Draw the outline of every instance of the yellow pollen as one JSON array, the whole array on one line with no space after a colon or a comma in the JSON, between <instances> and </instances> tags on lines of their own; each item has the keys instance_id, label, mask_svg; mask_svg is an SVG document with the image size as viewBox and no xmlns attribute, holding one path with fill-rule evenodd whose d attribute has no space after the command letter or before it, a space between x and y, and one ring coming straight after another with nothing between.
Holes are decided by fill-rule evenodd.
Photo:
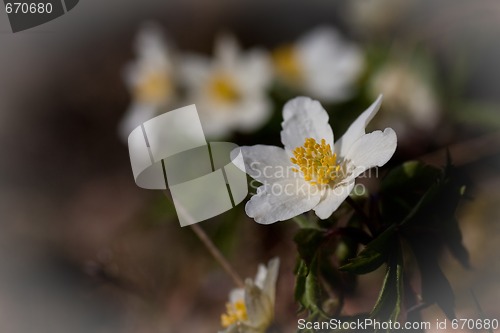
<instances>
[{"instance_id":1,"label":"yellow pollen","mask_svg":"<svg viewBox=\"0 0 500 333\"><path fill-rule=\"evenodd\" d=\"M209 92L214 98L220 102L229 103L234 103L240 99L240 94L235 85L233 81L229 76L222 74L216 74L211 80L209 84Z\"/></svg>"},{"instance_id":2,"label":"yellow pollen","mask_svg":"<svg viewBox=\"0 0 500 333\"><path fill-rule=\"evenodd\" d=\"M295 49L292 45L278 47L272 54L274 63L277 71L283 78L292 82L293 83L298 83L302 78L302 70L299 63Z\"/></svg>"},{"instance_id":3,"label":"yellow pollen","mask_svg":"<svg viewBox=\"0 0 500 333\"><path fill-rule=\"evenodd\" d=\"M294 149L293 153L294 157L290 161L299 167L291 169L295 172L301 171L305 180L314 185L323 185L328 184L336 179L340 176L341 166L337 161L337 155L333 153L330 144L326 144L326 140L322 138L321 143L317 143L314 138L306 138L304 145Z\"/></svg>"},{"instance_id":4,"label":"yellow pollen","mask_svg":"<svg viewBox=\"0 0 500 333\"><path fill-rule=\"evenodd\" d=\"M172 93L173 89L173 85L171 81L168 76L164 73L151 73L136 86L134 90L134 95L137 100L144 102L161 102L168 96Z\"/></svg>"},{"instance_id":5,"label":"yellow pollen","mask_svg":"<svg viewBox=\"0 0 500 333\"><path fill-rule=\"evenodd\" d=\"M224 328L226 328L236 323L248 320L247 311L246 306L243 300L239 300L234 303L227 303L226 306L227 312L221 316L221 323Z\"/></svg>"}]
</instances>

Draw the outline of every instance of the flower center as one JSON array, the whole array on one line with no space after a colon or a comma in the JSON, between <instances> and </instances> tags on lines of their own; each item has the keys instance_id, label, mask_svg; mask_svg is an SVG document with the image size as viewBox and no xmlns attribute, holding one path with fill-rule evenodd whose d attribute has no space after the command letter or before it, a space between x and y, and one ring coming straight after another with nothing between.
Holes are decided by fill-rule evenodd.
<instances>
[{"instance_id":1,"label":"flower center","mask_svg":"<svg viewBox=\"0 0 500 333\"><path fill-rule=\"evenodd\" d=\"M295 172L301 171L305 180L314 185L324 185L336 180L340 175L342 167L337 161L337 155L333 153L330 144L326 144L326 140L322 138L321 143L317 143L314 138L306 138L304 145L296 148L293 151L294 157L291 158L291 162L297 165L299 169L295 168L291 169Z\"/></svg>"},{"instance_id":2,"label":"flower center","mask_svg":"<svg viewBox=\"0 0 500 333\"><path fill-rule=\"evenodd\" d=\"M302 70L297 55L295 48L291 45L278 47L273 53L273 59L277 72L285 79L290 81L294 83L301 81L302 77Z\"/></svg>"},{"instance_id":3,"label":"flower center","mask_svg":"<svg viewBox=\"0 0 500 333\"><path fill-rule=\"evenodd\" d=\"M243 300L238 300L234 303L227 303L226 306L227 312L221 316L221 323L224 328L226 328L238 322L246 321L248 319L246 306Z\"/></svg>"},{"instance_id":4,"label":"flower center","mask_svg":"<svg viewBox=\"0 0 500 333\"><path fill-rule=\"evenodd\" d=\"M234 103L240 99L240 94L235 84L232 79L228 76L223 74L216 74L211 80L209 84L209 92L214 98L220 102L227 103Z\"/></svg>"},{"instance_id":5,"label":"flower center","mask_svg":"<svg viewBox=\"0 0 500 333\"><path fill-rule=\"evenodd\" d=\"M135 87L134 94L136 99L143 102L162 102L166 97L172 93L173 87L172 83L168 76L164 73L160 73L151 73L145 78Z\"/></svg>"}]
</instances>

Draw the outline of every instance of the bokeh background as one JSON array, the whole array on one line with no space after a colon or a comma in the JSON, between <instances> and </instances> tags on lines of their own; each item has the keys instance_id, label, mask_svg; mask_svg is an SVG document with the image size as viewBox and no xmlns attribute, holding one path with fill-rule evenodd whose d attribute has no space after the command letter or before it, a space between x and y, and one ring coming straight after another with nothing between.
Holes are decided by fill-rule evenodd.
<instances>
[{"instance_id":1,"label":"bokeh background","mask_svg":"<svg viewBox=\"0 0 500 333\"><path fill-rule=\"evenodd\" d=\"M465 244L470 251L472 268L466 271L445 252L441 262L456 294L458 317L478 318L479 312L471 294L472 289L486 317L500 319L500 264L497 253L499 241L500 131L500 3L496 1L396 1L390 0L332 1L210 1L192 0L176 1L82 0L74 10L54 21L24 32L12 34L5 12L0 17L0 331L9 333L80 332L216 332L220 327L220 319L232 283L188 228L180 228L173 209L161 192L142 190L134 184L126 145L117 136L117 126L132 99L124 82L123 69L135 56L133 45L138 30L145 21L156 21L179 50L211 54L216 35L222 31L233 32L244 48L259 46L269 49L293 41L317 26L331 25L362 49L369 64L361 82L368 88L374 65L397 63L417 66L418 73L430 73L424 82L436 97L438 121L408 119L398 103L384 115L383 126L397 126L404 136L392 165L407 159L421 159L438 166L444 163L444 147L450 147L453 159L471 180L472 198L462 204L458 213ZM296 305L293 300L295 250L292 221L262 227L248 218L240 207L201 224L242 276L254 276L258 264L278 255L282 261L278 286L276 332L293 332L296 328ZM381 273L361 279L358 291L349 298L345 314L369 311L380 287ZM278 102L273 120L254 133L234 133L228 140L240 144L279 143L280 106ZM423 310L425 320L445 317L436 306ZM348 101L342 105L351 119L364 109ZM413 86L405 90L399 86L396 92L417 93Z\"/></svg>"}]
</instances>

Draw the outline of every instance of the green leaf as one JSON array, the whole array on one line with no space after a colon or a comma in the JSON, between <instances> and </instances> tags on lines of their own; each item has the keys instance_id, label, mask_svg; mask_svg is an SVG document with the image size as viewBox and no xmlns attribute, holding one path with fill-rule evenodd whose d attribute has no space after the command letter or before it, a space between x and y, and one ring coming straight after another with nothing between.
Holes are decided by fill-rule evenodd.
<instances>
[{"instance_id":1,"label":"green leaf","mask_svg":"<svg viewBox=\"0 0 500 333\"><path fill-rule=\"evenodd\" d=\"M300 304L299 312L305 310L309 311L310 316L318 316L326 318L328 317L321 308L322 299L320 283L318 277L318 261L315 256L308 268L303 260L299 260L296 270L295 298Z\"/></svg>"},{"instance_id":2,"label":"green leaf","mask_svg":"<svg viewBox=\"0 0 500 333\"><path fill-rule=\"evenodd\" d=\"M409 161L391 170L383 180L381 186L381 192L388 192L412 189L415 187L427 187L435 181L440 174L440 170L434 167L430 166L418 161Z\"/></svg>"},{"instance_id":3,"label":"green leaf","mask_svg":"<svg viewBox=\"0 0 500 333\"><path fill-rule=\"evenodd\" d=\"M385 225L389 225L399 223L406 217L422 198L422 194L428 191L430 187L438 181L442 171L436 168L428 166L418 161L411 161L405 163L389 172L382 182L380 194L381 198L381 210L382 220Z\"/></svg>"},{"instance_id":4,"label":"green leaf","mask_svg":"<svg viewBox=\"0 0 500 333\"><path fill-rule=\"evenodd\" d=\"M469 254L463 243L462 233L460 229L458 221L455 217L455 212L461 200L466 193L464 188L467 187L463 184L467 182L463 175L451 163L450 158L448 158L448 162L444 172L440 197L438 204L442 209L438 212L438 219L442 222L442 229L440 233L444 243L448 248L454 257L466 268L470 268Z\"/></svg>"},{"instance_id":5,"label":"green leaf","mask_svg":"<svg viewBox=\"0 0 500 333\"><path fill-rule=\"evenodd\" d=\"M391 252L390 258L387 267L386 275L377 301L371 313L371 318L376 318L382 321L395 321L398 319L401 308L403 297L404 284L403 281L403 267L402 250L400 245L398 242Z\"/></svg>"},{"instance_id":6,"label":"green leaf","mask_svg":"<svg viewBox=\"0 0 500 333\"><path fill-rule=\"evenodd\" d=\"M450 160L448 163L437 182L432 185L420 199L410 212L400 224L400 226L405 227L407 237L411 238L413 234L419 234L418 228L430 230L434 230L435 241L439 244L447 246L454 257L467 269L470 265L468 252L463 243L461 230L455 215L456 210L464 193L463 189L465 181L460 173L452 166ZM439 254L441 248L436 247L435 257Z\"/></svg>"},{"instance_id":7,"label":"green leaf","mask_svg":"<svg viewBox=\"0 0 500 333\"><path fill-rule=\"evenodd\" d=\"M429 304L436 303L450 319L456 318L454 310L455 304L453 291L449 282L438 264L437 254L439 243L435 236L431 234L411 238L409 242L420 270L421 279L422 297L424 303Z\"/></svg>"},{"instance_id":8,"label":"green leaf","mask_svg":"<svg viewBox=\"0 0 500 333\"><path fill-rule=\"evenodd\" d=\"M409 213L398 225L402 227L416 221L420 222L420 221L425 219L428 221L432 220L426 214L422 214L422 212L427 205L434 200L439 193L439 184L435 184L430 187L415 205Z\"/></svg>"},{"instance_id":9,"label":"green leaf","mask_svg":"<svg viewBox=\"0 0 500 333\"><path fill-rule=\"evenodd\" d=\"M300 306L299 311L300 312L307 308L307 303L308 302L304 301L305 295L305 291L306 281L309 270L307 266L303 260L298 259L294 273L296 277L294 293L294 297L296 301L298 301Z\"/></svg>"},{"instance_id":10,"label":"green leaf","mask_svg":"<svg viewBox=\"0 0 500 333\"><path fill-rule=\"evenodd\" d=\"M445 224L445 228L443 236L445 240L445 243L448 248L453 256L461 263L464 268L470 268L470 257L468 251L463 243L462 234L457 219L452 218Z\"/></svg>"},{"instance_id":11,"label":"green leaf","mask_svg":"<svg viewBox=\"0 0 500 333\"><path fill-rule=\"evenodd\" d=\"M349 263L340 267L341 270L356 274L365 274L373 271L380 267L387 259L387 254L393 242L395 234L395 226L393 225L387 229L375 239L368 244L358 255L358 256L350 260Z\"/></svg>"}]
</instances>

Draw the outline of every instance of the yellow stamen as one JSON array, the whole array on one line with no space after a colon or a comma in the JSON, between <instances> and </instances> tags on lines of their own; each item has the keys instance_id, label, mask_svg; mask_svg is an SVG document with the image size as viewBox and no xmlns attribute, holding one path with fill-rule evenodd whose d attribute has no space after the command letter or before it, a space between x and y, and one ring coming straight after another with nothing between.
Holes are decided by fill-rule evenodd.
<instances>
[{"instance_id":1,"label":"yellow stamen","mask_svg":"<svg viewBox=\"0 0 500 333\"><path fill-rule=\"evenodd\" d=\"M135 99L144 102L161 102L168 96L172 93L173 89L173 85L169 77L163 73L151 73L140 82L135 88L134 93Z\"/></svg>"},{"instance_id":2,"label":"yellow stamen","mask_svg":"<svg viewBox=\"0 0 500 333\"><path fill-rule=\"evenodd\" d=\"M279 75L281 75L285 79L296 83L302 80L302 70L295 49L292 45L278 47L272 54L274 63L277 71Z\"/></svg>"},{"instance_id":3,"label":"yellow stamen","mask_svg":"<svg viewBox=\"0 0 500 333\"><path fill-rule=\"evenodd\" d=\"M234 303L227 303L226 306L227 312L221 316L221 323L224 328L226 328L236 323L248 320L247 311L246 306L243 300L239 300Z\"/></svg>"},{"instance_id":4,"label":"yellow stamen","mask_svg":"<svg viewBox=\"0 0 500 333\"><path fill-rule=\"evenodd\" d=\"M240 99L240 94L235 85L233 81L229 76L222 74L218 74L213 77L210 82L209 87L209 92L214 98L220 102L227 103L234 103Z\"/></svg>"},{"instance_id":5,"label":"yellow stamen","mask_svg":"<svg viewBox=\"0 0 500 333\"><path fill-rule=\"evenodd\" d=\"M293 152L294 157L290 158L291 162L297 165L302 173L305 180L314 185L324 185L336 180L340 175L342 167L337 161L337 155L333 153L330 144L326 144L326 140L322 138L321 143L317 143L314 138L306 138L304 145L300 147L295 148ZM293 171L298 172L297 168L292 168Z\"/></svg>"}]
</instances>

